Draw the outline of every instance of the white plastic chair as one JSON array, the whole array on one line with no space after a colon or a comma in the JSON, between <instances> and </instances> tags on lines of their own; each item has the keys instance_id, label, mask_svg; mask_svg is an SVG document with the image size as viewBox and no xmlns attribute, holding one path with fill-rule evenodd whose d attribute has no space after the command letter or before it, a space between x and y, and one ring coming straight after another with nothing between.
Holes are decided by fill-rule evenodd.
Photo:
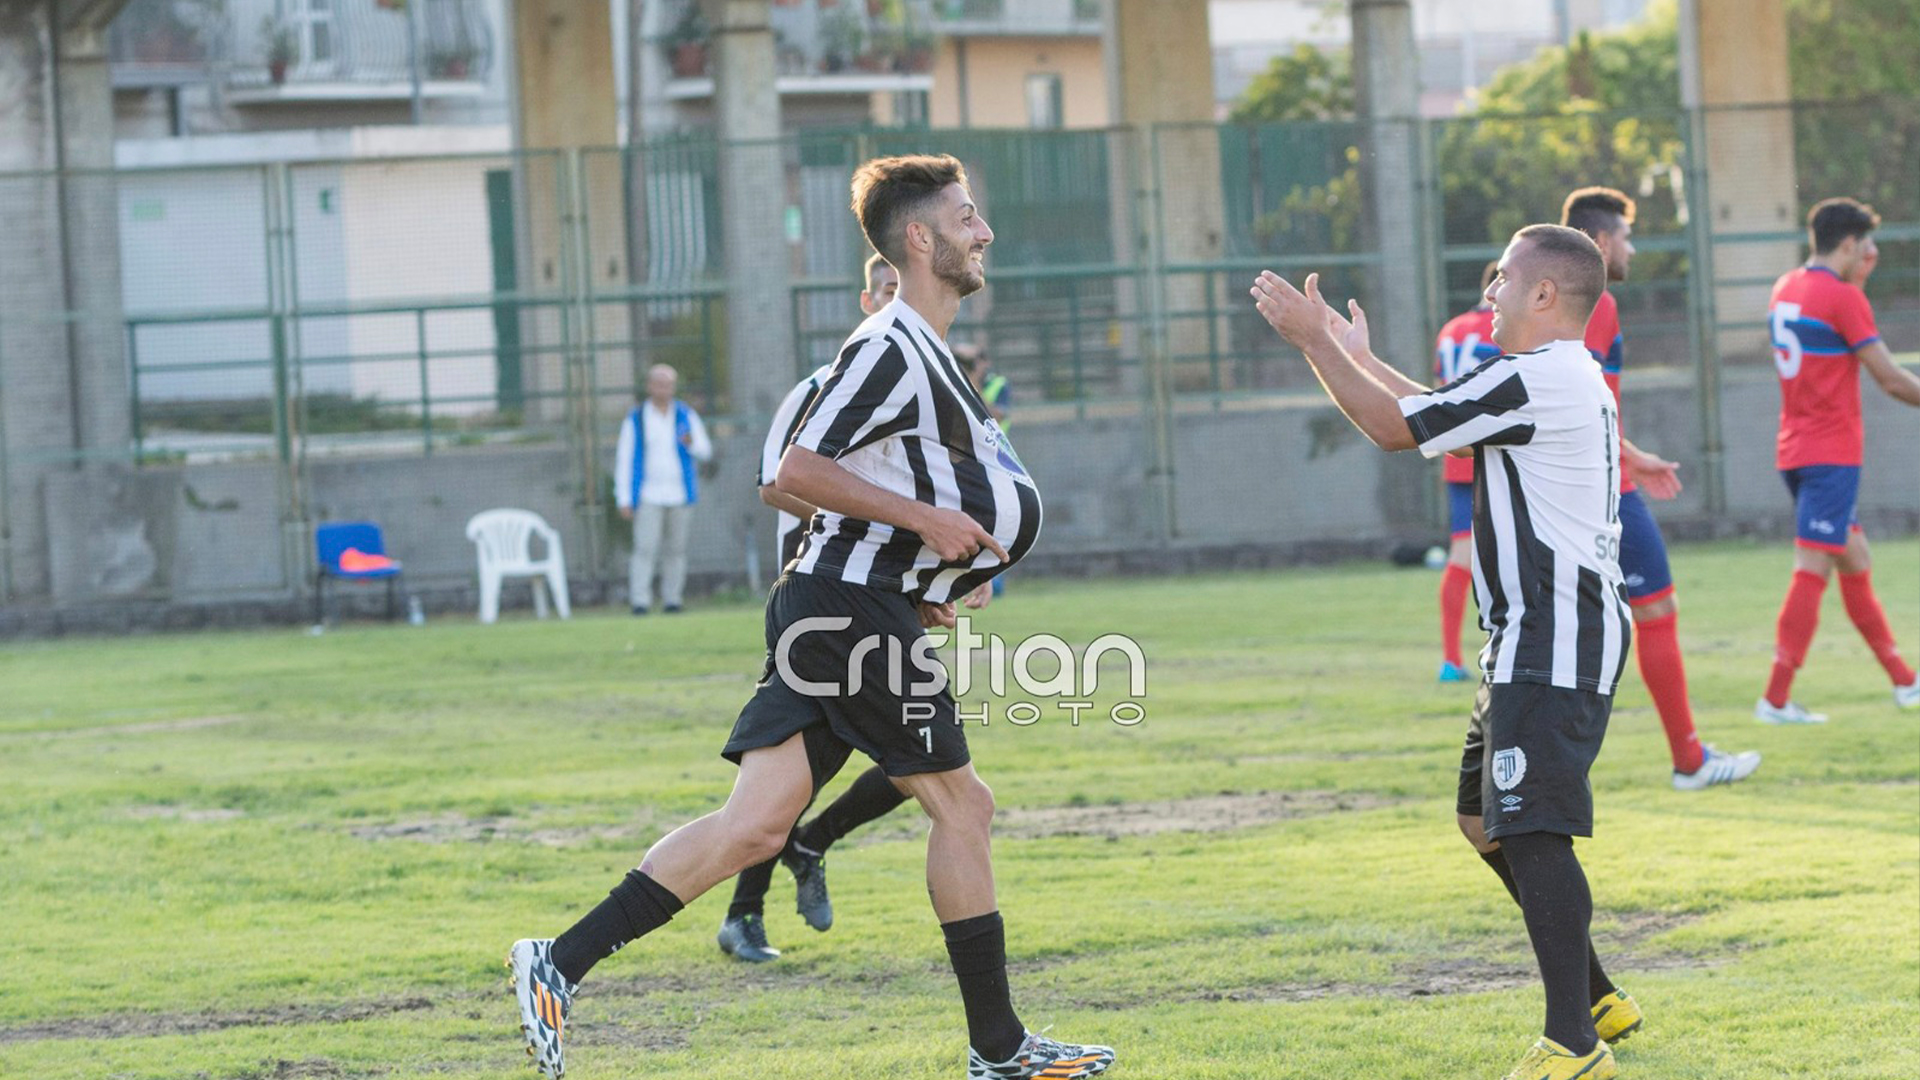
<instances>
[{"instance_id":1,"label":"white plastic chair","mask_svg":"<svg viewBox=\"0 0 1920 1080\"><path fill-rule=\"evenodd\" d=\"M501 583L506 577L531 577L537 617L547 618L547 595L550 591L560 618L570 619L570 603L561 539L557 531L536 513L520 509L502 508L478 513L466 524L466 536L477 546L480 589L479 621L488 624L497 621ZM535 561L532 550L536 536L544 542L546 557Z\"/></svg>"}]
</instances>

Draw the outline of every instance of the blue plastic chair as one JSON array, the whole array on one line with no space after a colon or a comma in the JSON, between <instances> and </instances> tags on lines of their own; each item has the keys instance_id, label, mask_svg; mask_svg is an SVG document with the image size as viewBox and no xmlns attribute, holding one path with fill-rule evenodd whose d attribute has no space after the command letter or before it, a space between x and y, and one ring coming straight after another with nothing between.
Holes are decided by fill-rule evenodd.
<instances>
[{"instance_id":1,"label":"blue plastic chair","mask_svg":"<svg viewBox=\"0 0 1920 1080\"><path fill-rule=\"evenodd\" d=\"M315 530L315 548L318 564L315 576L315 624L324 622L324 589L329 578L347 581L367 581L385 579L387 584L387 614L390 621L397 616L396 585L401 572L399 563L373 570L351 571L341 569L340 558L349 547L370 555L386 555L382 531L378 525L365 521L321 523Z\"/></svg>"}]
</instances>

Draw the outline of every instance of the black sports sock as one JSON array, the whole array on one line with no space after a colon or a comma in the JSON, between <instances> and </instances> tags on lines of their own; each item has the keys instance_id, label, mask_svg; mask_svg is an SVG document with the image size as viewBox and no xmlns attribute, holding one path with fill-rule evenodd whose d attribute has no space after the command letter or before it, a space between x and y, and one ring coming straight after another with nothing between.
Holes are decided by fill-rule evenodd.
<instances>
[{"instance_id":1,"label":"black sports sock","mask_svg":"<svg viewBox=\"0 0 1920 1080\"><path fill-rule=\"evenodd\" d=\"M1588 884L1568 836L1549 833L1529 833L1502 838L1502 850L1519 894L1520 904L1545 987L1546 1005L1545 1035L1577 1055L1592 1052L1596 1039L1581 965L1588 952L1588 930L1591 914L1591 899Z\"/></svg>"},{"instance_id":2,"label":"black sports sock","mask_svg":"<svg viewBox=\"0 0 1920 1080\"><path fill-rule=\"evenodd\" d=\"M981 916L942 924L952 964L958 980L966 1014L971 1048L992 1063L1004 1062L1017 1053L1025 1038L1025 1030L1012 1009L1006 971L1004 926L998 911Z\"/></svg>"},{"instance_id":3,"label":"black sports sock","mask_svg":"<svg viewBox=\"0 0 1920 1080\"><path fill-rule=\"evenodd\" d=\"M1617 988L1606 974L1598 959L1596 951L1589 936L1587 947L1588 965L1589 1005L1596 1005L1604 997L1615 992ZM1506 859L1499 848L1489 852L1479 852L1480 856L1500 878L1515 902L1519 903L1519 893Z\"/></svg>"},{"instance_id":4,"label":"black sports sock","mask_svg":"<svg viewBox=\"0 0 1920 1080\"><path fill-rule=\"evenodd\" d=\"M857 777L851 786L811 821L798 831L792 842L814 854L822 854L834 843L860 826L884 816L899 806L907 798L876 765Z\"/></svg>"},{"instance_id":5,"label":"black sports sock","mask_svg":"<svg viewBox=\"0 0 1920 1080\"><path fill-rule=\"evenodd\" d=\"M773 872L780 860L777 855L738 873L736 880L736 887L727 914L729 921L748 915L763 915L764 898L770 886Z\"/></svg>"},{"instance_id":6,"label":"black sports sock","mask_svg":"<svg viewBox=\"0 0 1920 1080\"><path fill-rule=\"evenodd\" d=\"M554 941L551 952L554 965L569 983L579 983L593 966L625 945L666 924L684 906L676 895L636 868L609 892L609 896Z\"/></svg>"}]
</instances>

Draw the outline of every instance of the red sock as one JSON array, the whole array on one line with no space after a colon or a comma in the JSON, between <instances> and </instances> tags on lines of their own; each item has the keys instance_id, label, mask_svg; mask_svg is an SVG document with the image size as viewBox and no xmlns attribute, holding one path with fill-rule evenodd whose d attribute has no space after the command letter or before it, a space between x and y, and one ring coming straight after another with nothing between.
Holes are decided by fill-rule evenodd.
<instances>
[{"instance_id":1,"label":"red sock","mask_svg":"<svg viewBox=\"0 0 1920 1080\"><path fill-rule=\"evenodd\" d=\"M1788 703L1791 684L1797 670L1803 662L1817 626L1820 605L1826 586L1826 576L1806 570L1795 570L1777 622L1776 655L1765 699L1777 708Z\"/></svg>"},{"instance_id":2,"label":"red sock","mask_svg":"<svg viewBox=\"0 0 1920 1080\"><path fill-rule=\"evenodd\" d=\"M1443 571L1439 593L1441 616L1441 635L1444 661L1458 667L1464 667L1461 646L1461 637L1467 593L1471 583L1471 573L1467 568L1448 562Z\"/></svg>"},{"instance_id":3,"label":"red sock","mask_svg":"<svg viewBox=\"0 0 1920 1080\"><path fill-rule=\"evenodd\" d=\"M1862 571L1856 574L1839 573L1840 589L1847 612L1855 625L1895 684L1901 686L1911 685L1915 680L1915 672L1899 655L1895 641L1881 606L1871 586L1870 571Z\"/></svg>"},{"instance_id":4,"label":"red sock","mask_svg":"<svg viewBox=\"0 0 1920 1080\"><path fill-rule=\"evenodd\" d=\"M1634 645L1641 674L1655 705L1668 740L1674 769L1684 773L1696 772L1703 764L1704 754L1692 719L1683 660L1677 637L1677 612L1634 623Z\"/></svg>"}]
</instances>

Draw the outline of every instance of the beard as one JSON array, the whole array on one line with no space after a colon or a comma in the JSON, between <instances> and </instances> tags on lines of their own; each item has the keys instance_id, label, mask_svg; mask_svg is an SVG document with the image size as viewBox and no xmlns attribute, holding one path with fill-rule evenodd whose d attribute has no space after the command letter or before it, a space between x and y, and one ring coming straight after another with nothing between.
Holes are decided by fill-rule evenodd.
<instances>
[{"instance_id":1,"label":"beard","mask_svg":"<svg viewBox=\"0 0 1920 1080\"><path fill-rule=\"evenodd\" d=\"M970 259L971 247L951 244L943 237L935 233L931 264L931 268L936 278L954 288L962 299L980 290L985 284L984 274L973 266Z\"/></svg>"}]
</instances>

